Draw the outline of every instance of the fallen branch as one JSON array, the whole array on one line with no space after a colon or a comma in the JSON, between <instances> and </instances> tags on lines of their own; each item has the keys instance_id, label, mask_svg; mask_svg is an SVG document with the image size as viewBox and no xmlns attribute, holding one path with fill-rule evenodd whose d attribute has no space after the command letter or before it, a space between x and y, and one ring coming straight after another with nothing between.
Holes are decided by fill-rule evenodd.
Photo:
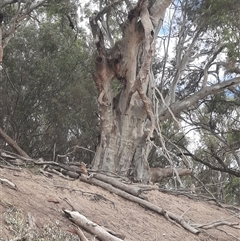
<instances>
[{"instance_id":1,"label":"fallen branch","mask_svg":"<svg viewBox=\"0 0 240 241\"><path fill-rule=\"evenodd\" d=\"M11 167L4 165L0 165L0 169L1 168L12 170L21 172L23 170L21 168L15 167Z\"/></svg>"},{"instance_id":2,"label":"fallen branch","mask_svg":"<svg viewBox=\"0 0 240 241\"><path fill-rule=\"evenodd\" d=\"M230 236L235 239L235 240L240 241L240 238L235 236L235 235L232 234L228 232L223 229L219 228L216 229L219 230Z\"/></svg>"},{"instance_id":3,"label":"fallen branch","mask_svg":"<svg viewBox=\"0 0 240 241\"><path fill-rule=\"evenodd\" d=\"M76 211L63 210L67 217L76 224L80 227L85 229L87 231L97 236L97 238L103 241L107 241L105 240L112 241L123 241L123 240L108 233L105 229L88 219L83 215Z\"/></svg>"},{"instance_id":4,"label":"fallen branch","mask_svg":"<svg viewBox=\"0 0 240 241\"><path fill-rule=\"evenodd\" d=\"M94 179L95 178L99 180L110 184L115 187L127 192L135 196L139 196L140 195L142 191L139 187L135 186L132 186L132 187L121 182L114 178L101 174L98 173L94 175Z\"/></svg>"},{"instance_id":5,"label":"fallen branch","mask_svg":"<svg viewBox=\"0 0 240 241\"><path fill-rule=\"evenodd\" d=\"M60 171L60 172L52 168L51 169L49 168L46 170L49 172L51 172L65 179L70 180L75 180L71 177L69 177L65 175Z\"/></svg>"},{"instance_id":6,"label":"fallen branch","mask_svg":"<svg viewBox=\"0 0 240 241\"><path fill-rule=\"evenodd\" d=\"M170 217L170 219L175 221L187 230L191 232L191 233L198 234L199 230L191 226L181 217L173 213L167 211L149 202L138 197L132 195L124 191L118 189L109 184L103 182L94 178L90 178L84 175L80 175L80 180L85 182L99 186L105 189L122 197L126 199L137 203L144 207L145 207L161 215L162 215L169 220Z\"/></svg>"},{"instance_id":7,"label":"fallen branch","mask_svg":"<svg viewBox=\"0 0 240 241\"><path fill-rule=\"evenodd\" d=\"M8 180L3 178L0 178L0 182L3 183L5 183L12 188L16 190L17 190L17 186L15 184Z\"/></svg>"},{"instance_id":8,"label":"fallen branch","mask_svg":"<svg viewBox=\"0 0 240 241\"><path fill-rule=\"evenodd\" d=\"M225 221L218 221L214 222L210 224L192 225L195 226L197 228L209 229L214 228L219 226L228 225L226 226L231 226L231 227L239 225L239 223L237 222L233 223Z\"/></svg>"},{"instance_id":9,"label":"fallen branch","mask_svg":"<svg viewBox=\"0 0 240 241\"><path fill-rule=\"evenodd\" d=\"M75 233L77 234L81 241L89 241L85 236L81 229L79 227L75 227L74 230Z\"/></svg>"}]
</instances>

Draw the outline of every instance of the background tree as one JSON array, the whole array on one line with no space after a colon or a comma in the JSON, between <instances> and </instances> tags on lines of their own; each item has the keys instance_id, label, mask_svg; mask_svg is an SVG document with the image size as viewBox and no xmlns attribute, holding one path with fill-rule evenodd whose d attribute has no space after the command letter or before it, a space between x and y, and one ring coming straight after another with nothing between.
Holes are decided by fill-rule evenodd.
<instances>
[{"instance_id":1,"label":"background tree","mask_svg":"<svg viewBox=\"0 0 240 241\"><path fill-rule=\"evenodd\" d=\"M177 5L172 13L174 19L169 23L170 28L166 27L167 38L165 35L161 36L161 46L166 47L166 51L160 61L166 59L166 63L160 65L165 76L165 88L160 85L168 94L169 79L176 76L185 59L185 68L181 70L182 76L176 86L176 97L182 104L185 100L193 100L196 91L200 94L204 92L198 90L203 90L218 83L222 84L227 80L234 81L239 78L239 23L239 19L236 15L239 11L239 3L232 1L214 1L205 1L201 2L197 1L184 1L182 5ZM233 203L238 203L239 197L239 182L235 182L239 174L239 143L236 138L233 142L232 136L237 138L240 126L238 117L239 109L239 85L237 81L235 86L226 88L220 93L212 93L203 98L200 98L197 102L185 109L179 117L184 122L185 132L199 140L188 147L186 146L178 145L183 152L176 155L192 157L188 160L193 164L193 169L195 174L199 179L194 181L199 191L205 191L202 186L205 184L219 200L225 201L227 199ZM194 40L193 36L199 26L202 27L198 37L195 38L195 44L189 40ZM168 45L175 46L176 55L172 51L167 49ZM179 35L178 26L180 26L180 32L184 35ZM175 61L175 56L179 57L179 61ZM175 41L176 37L181 39ZM186 14L179 14L179 11ZM202 87L203 83L207 87ZM229 189L230 186L235 188ZM162 73L161 77L164 78Z\"/></svg>"},{"instance_id":2,"label":"background tree","mask_svg":"<svg viewBox=\"0 0 240 241\"><path fill-rule=\"evenodd\" d=\"M85 32L77 26L72 29L67 15L71 16L71 21L75 22L73 13L74 6L66 4L62 5L48 6L47 12L39 9L39 21L29 19L23 26L19 26L14 38L10 41L4 50L4 60L2 66L0 92L1 99L0 108L0 124L4 131L10 136L32 157L42 157L49 160L56 159L58 154L65 154L68 152L74 152L68 157L82 160L88 162L93 158L95 146L97 142L98 129L96 127L98 123L96 112L96 98L95 89L92 81L92 46L87 44L87 36ZM91 152L79 148L91 149Z\"/></svg>"}]
</instances>

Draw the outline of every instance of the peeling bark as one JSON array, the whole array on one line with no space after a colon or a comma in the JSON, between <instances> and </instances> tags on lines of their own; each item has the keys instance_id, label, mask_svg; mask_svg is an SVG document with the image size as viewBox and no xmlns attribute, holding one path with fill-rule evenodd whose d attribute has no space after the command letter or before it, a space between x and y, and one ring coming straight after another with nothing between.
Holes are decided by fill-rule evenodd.
<instances>
[{"instance_id":1,"label":"peeling bark","mask_svg":"<svg viewBox=\"0 0 240 241\"><path fill-rule=\"evenodd\" d=\"M151 67L153 55L154 41L156 36L155 32L159 30L166 9L172 1L168 0L162 1L158 0L155 3L158 9L153 9L150 5L148 1L138 1L136 7L131 10L126 20L122 26L123 35L120 41L116 42L113 48L109 49L105 47L104 37L98 24L103 15L112 9L107 7L95 15L90 20L90 25L92 30L93 38L99 54L96 59L96 66L94 75L94 79L98 89L98 99L101 122L101 135L100 139L93 162L93 168L107 172L114 173L125 176L132 174L134 180L148 182L150 177L147 158L152 145L147 141L153 134L155 126L155 117L153 113L151 100L148 96L149 81L151 80ZM114 79L119 81L121 88L118 94L114 97L111 84ZM114 4L120 4L119 1Z\"/></svg>"}]
</instances>

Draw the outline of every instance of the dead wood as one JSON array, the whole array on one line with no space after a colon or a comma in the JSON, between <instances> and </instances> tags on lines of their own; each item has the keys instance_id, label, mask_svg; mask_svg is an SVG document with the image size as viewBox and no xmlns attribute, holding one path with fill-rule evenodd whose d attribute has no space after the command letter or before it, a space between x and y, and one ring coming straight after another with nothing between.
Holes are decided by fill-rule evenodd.
<instances>
[{"instance_id":1,"label":"dead wood","mask_svg":"<svg viewBox=\"0 0 240 241\"><path fill-rule=\"evenodd\" d=\"M52 178L53 176L51 173L42 169L40 169L39 172L43 174L45 176L49 178Z\"/></svg>"},{"instance_id":2,"label":"dead wood","mask_svg":"<svg viewBox=\"0 0 240 241\"><path fill-rule=\"evenodd\" d=\"M206 187L195 175L193 177L201 184L205 191L209 194L219 207L223 207L222 206L215 197Z\"/></svg>"},{"instance_id":3,"label":"dead wood","mask_svg":"<svg viewBox=\"0 0 240 241\"><path fill-rule=\"evenodd\" d=\"M233 227L236 226L240 225L239 224L238 222L230 223L232 222L222 221L215 221L215 222L208 224L194 225L195 226L198 228L209 229L214 228L216 227L225 225Z\"/></svg>"},{"instance_id":4,"label":"dead wood","mask_svg":"<svg viewBox=\"0 0 240 241\"><path fill-rule=\"evenodd\" d=\"M185 196L191 199L203 200L204 201L211 202L211 201L216 203L217 206L224 208L224 206L218 201L214 198L210 197L200 194L196 194L191 192L190 189L182 188L181 188L177 190L170 190L162 188L159 188L159 192L160 191L164 193L168 193L177 196L182 195L180 196Z\"/></svg>"},{"instance_id":5,"label":"dead wood","mask_svg":"<svg viewBox=\"0 0 240 241\"><path fill-rule=\"evenodd\" d=\"M17 186L15 184L8 180L3 178L0 178L0 182L3 183L7 184L7 185L16 190L17 190Z\"/></svg>"},{"instance_id":6,"label":"dead wood","mask_svg":"<svg viewBox=\"0 0 240 241\"><path fill-rule=\"evenodd\" d=\"M98 173L94 175L94 179L95 178L99 180L110 184L115 187L127 192L135 196L139 196L140 195L142 191L141 188L140 188L136 186L130 186L123 183L119 181L115 178L114 178L101 174Z\"/></svg>"},{"instance_id":7,"label":"dead wood","mask_svg":"<svg viewBox=\"0 0 240 241\"><path fill-rule=\"evenodd\" d=\"M236 237L236 236L224 230L225 229L217 228L219 230L223 232L226 234L231 237L231 240L235 239L234 240L236 240L239 241L240 240L239 237ZM232 238L234 238L232 239Z\"/></svg>"},{"instance_id":8,"label":"dead wood","mask_svg":"<svg viewBox=\"0 0 240 241\"><path fill-rule=\"evenodd\" d=\"M78 178L81 173L81 170L79 166L73 165L67 165L51 161L43 161L42 159L36 160L31 158L27 158L22 156L16 155L18 154L8 152L8 153L1 151L0 156L6 159L13 165L21 166L24 165L30 165L45 166L45 168L40 171L45 175L44 171L49 171L61 176L61 177L65 178L68 176L75 179Z\"/></svg>"},{"instance_id":9,"label":"dead wood","mask_svg":"<svg viewBox=\"0 0 240 241\"><path fill-rule=\"evenodd\" d=\"M49 172L50 172L54 173L66 179L66 178L71 177L69 178L77 179L79 176L79 174L73 171L67 170L61 167L53 166L49 166L49 167L45 169Z\"/></svg>"},{"instance_id":10,"label":"dead wood","mask_svg":"<svg viewBox=\"0 0 240 241\"><path fill-rule=\"evenodd\" d=\"M125 239L125 235L124 235L117 233L114 231L108 228L104 227L105 230L109 233L119 238L124 240Z\"/></svg>"},{"instance_id":11,"label":"dead wood","mask_svg":"<svg viewBox=\"0 0 240 241\"><path fill-rule=\"evenodd\" d=\"M109 233L102 227L88 219L83 215L76 211L63 210L66 215L69 219L80 227L85 229L87 231L97 236L97 238L103 241L107 241L105 240L112 241L122 241L124 240L117 237L116 237Z\"/></svg>"},{"instance_id":12,"label":"dead wood","mask_svg":"<svg viewBox=\"0 0 240 241\"><path fill-rule=\"evenodd\" d=\"M3 140L8 143L8 145L12 147L17 153L24 157L29 158L28 154L22 150L14 140L9 136L0 128L0 138L1 136Z\"/></svg>"},{"instance_id":13,"label":"dead wood","mask_svg":"<svg viewBox=\"0 0 240 241\"><path fill-rule=\"evenodd\" d=\"M173 220L189 231L195 234L199 234L199 230L191 226L181 217L173 213L167 211L149 202L138 197L132 195L126 192L116 188L109 184L103 182L94 178L90 178L84 175L81 175L79 180L89 183L99 186L105 189L122 197L126 199L137 203L142 206L147 208L161 215L162 215L168 219L168 217L172 220Z\"/></svg>"},{"instance_id":14,"label":"dead wood","mask_svg":"<svg viewBox=\"0 0 240 241\"><path fill-rule=\"evenodd\" d=\"M151 184L147 185L143 184L133 184L134 187L135 185L139 188L140 188L142 192L155 190L159 190L159 186L155 184Z\"/></svg>"},{"instance_id":15,"label":"dead wood","mask_svg":"<svg viewBox=\"0 0 240 241\"><path fill-rule=\"evenodd\" d=\"M66 231L71 232L69 233L76 234L78 236L80 241L89 241L86 237L82 231L78 226L74 224L74 228L70 229L66 229Z\"/></svg>"},{"instance_id":16,"label":"dead wood","mask_svg":"<svg viewBox=\"0 0 240 241\"><path fill-rule=\"evenodd\" d=\"M20 173L21 169L22 168L15 167L11 167L4 165L0 165L0 168L5 168L10 170L19 171Z\"/></svg>"}]
</instances>

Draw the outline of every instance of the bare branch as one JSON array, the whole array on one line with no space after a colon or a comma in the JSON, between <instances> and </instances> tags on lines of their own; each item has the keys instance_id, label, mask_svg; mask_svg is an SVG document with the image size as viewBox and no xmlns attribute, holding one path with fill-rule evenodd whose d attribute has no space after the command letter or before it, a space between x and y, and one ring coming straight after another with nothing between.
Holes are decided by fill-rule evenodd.
<instances>
[{"instance_id":1,"label":"bare branch","mask_svg":"<svg viewBox=\"0 0 240 241\"><path fill-rule=\"evenodd\" d=\"M173 103L170 107L173 114L174 113L175 115L185 109L191 106L195 103L209 95L214 94L216 94L223 91L225 89L229 87L233 87L239 84L240 82L240 77L236 77L236 78L231 79L214 85L203 88L202 89L191 96L184 99L184 100L177 102ZM166 109L165 109L160 113L159 117L160 121L163 121L167 119L171 116L171 113Z\"/></svg>"},{"instance_id":2,"label":"bare branch","mask_svg":"<svg viewBox=\"0 0 240 241\"><path fill-rule=\"evenodd\" d=\"M210 66L211 66L213 62L216 58L219 53L226 47L226 44L225 44L221 46L215 51L215 52L208 62L205 66L204 71L204 77L202 85L202 88L206 87L208 76L208 70Z\"/></svg>"},{"instance_id":3,"label":"bare branch","mask_svg":"<svg viewBox=\"0 0 240 241\"><path fill-rule=\"evenodd\" d=\"M194 160L205 165L210 168L210 169L219 171L231 174L237 177L240 177L240 171L238 170L237 170L230 168L226 168L218 167L214 165L212 165L209 161L201 159L196 156L187 149L188 148L183 147L181 148L185 149L186 153L183 154L186 155L187 157L187 155L191 156Z\"/></svg>"}]
</instances>

